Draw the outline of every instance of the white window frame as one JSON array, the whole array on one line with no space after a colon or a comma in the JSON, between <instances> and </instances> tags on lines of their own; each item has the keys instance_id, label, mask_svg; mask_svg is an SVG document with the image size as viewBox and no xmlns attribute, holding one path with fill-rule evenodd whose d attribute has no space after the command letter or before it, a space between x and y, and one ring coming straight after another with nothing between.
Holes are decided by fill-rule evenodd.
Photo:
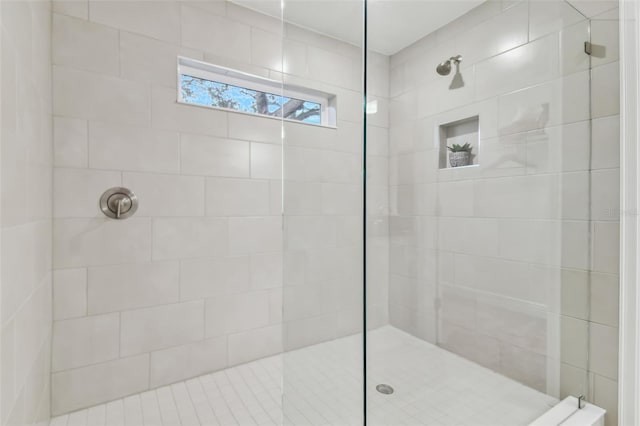
<instances>
[{"instance_id":1,"label":"white window frame","mask_svg":"<svg viewBox=\"0 0 640 426\"><path fill-rule=\"evenodd\" d=\"M336 96L331 94L307 88L282 83L281 81L266 78L250 74L224 67L192 59L178 56L177 82L178 102L187 105L198 106L275 119L283 119L290 122L327 127L336 127ZM260 114L220 107L192 103L184 100L181 88L181 78L183 74L198 78L271 94L317 103L321 106L320 117L320 123L311 123L298 120Z\"/></svg>"}]
</instances>

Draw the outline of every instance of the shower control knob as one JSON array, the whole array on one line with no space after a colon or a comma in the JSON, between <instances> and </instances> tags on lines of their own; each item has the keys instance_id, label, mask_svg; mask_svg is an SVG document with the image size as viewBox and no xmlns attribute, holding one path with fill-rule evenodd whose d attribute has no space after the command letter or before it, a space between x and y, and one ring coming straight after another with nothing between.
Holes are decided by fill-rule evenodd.
<instances>
[{"instance_id":1,"label":"shower control knob","mask_svg":"<svg viewBox=\"0 0 640 426\"><path fill-rule=\"evenodd\" d=\"M106 216L113 219L122 220L132 216L136 211L138 207L138 200L136 195L132 191L127 188L119 187L115 187L109 189L103 193L100 199L100 209Z\"/></svg>"}]
</instances>

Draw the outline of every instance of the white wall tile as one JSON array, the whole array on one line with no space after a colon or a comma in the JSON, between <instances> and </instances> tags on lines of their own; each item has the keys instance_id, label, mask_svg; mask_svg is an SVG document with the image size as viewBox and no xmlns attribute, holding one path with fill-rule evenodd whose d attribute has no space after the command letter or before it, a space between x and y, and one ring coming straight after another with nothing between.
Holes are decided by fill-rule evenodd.
<instances>
[{"instance_id":1,"label":"white wall tile","mask_svg":"<svg viewBox=\"0 0 640 426\"><path fill-rule=\"evenodd\" d=\"M306 76L307 72L306 45L289 39L283 39L283 56L282 65L284 73L302 76Z\"/></svg>"},{"instance_id":2,"label":"white wall tile","mask_svg":"<svg viewBox=\"0 0 640 426\"><path fill-rule=\"evenodd\" d=\"M361 185L334 184L321 184L321 213L328 215L356 215L361 211L362 205L362 189ZM380 173L380 180L388 174ZM371 167L372 171L372 175L375 175L376 169Z\"/></svg>"},{"instance_id":3,"label":"white wall tile","mask_svg":"<svg viewBox=\"0 0 640 426\"><path fill-rule=\"evenodd\" d=\"M524 45L487 60L476 65L475 70L478 83L476 90L476 99L480 100L495 95L512 91L546 81L558 76L559 69L558 58L559 43L557 33Z\"/></svg>"},{"instance_id":4,"label":"white wall tile","mask_svg":"<svg viewBox=\"0 0 640 426\"><path fill-rule=\"evenodd\" d=\"M231 19L244 23L251 26L275 33L279 33L282 28L282 23L277 17L264 14L248 8L239 5L234 3L226 3L226 16Z\"/></svg>"},{"instance_id":5,"label":"white wall tile","mask_svg":"<svg viewBox=\"0 0 640 426\"><path fill-rule=\"evenodd\" d=\"M285 228L285 242L287 250L306 249L310 249L324 247L333 247L336 245L337 231L335 219L327 216L292 216L285 218L284 224Z\"/></svg>"},{"instance_id":6,"label":"white wall tile","mask_svg":"<svg viewBox=\"0 0 640 426\"><path fill-rule=\"evenodd\" d=\"M256 254L251 256L250 261L250 268L251 288L255 290L282 287L283 283L283 262L284 262L282 253L271 253L267 254Z\"/></svg>"},{"instance_id":7,"label":"white wall tile","mask_svg":"<svg viewBox=\"0 0 640 426\"><path fill-rule=\"evenodd\" d=\"M53 12L66 15L84 19L88 19L88 0L56 0L52 2L52 8Z\"/></svg>"},{"instance_id":8,"label":"white wall tile","mask_svg":"<svg viewBox=\"0 0 640 426\"><path fill-rule=\"evenodd\" d=\"M499 133L504 134L517 133L562 124L586 120L589 118L589 94L588 90L589 74L585 72L581 72L542 85L529 88L502 96L499 100Z\"/></svg>"},{"instance_id":9,"label":"white wall tile","mask_svg":"<svg viewBox=\"0 0 640 426\"><path fill-rule=\"evenodd\" d=\"M120 322L118 313L64 320L55 322L53 330L52 361L52 372L60 371L117 359L119 355L119 338Z\"/></svg>"},{"instance_id":10,"label":"white wall tile","mask_svg":"<svg viewBox=\"0 0 640 426\"><path fill-rule=\"evenodd\" d=\"M229 365L237 365L267 356L276 354L282 352L282 332L280 326L271 326L263 328L236 333L228 335Z\"/></svg>"},{"instance_id":11,"label":"white wall tile","mask_svg":"<svg viewBox=\"0 0 640 426\"><path fill-rule=\"evenodd\" d=\"M54 173L54 217L100 217L104 214L100 211L99 202L100 198L103 192L110 188L121 186L122 181L120 172L110 171L103 171L83 169L73 169L55 168Z\"/></svg>"},{"instance_id":12,"label":"white wall tile","mask_svg":"<svg viewBox=\"0 0 640 426\"><path fill-rule=\"evenodd\" d=\"M150 381L150 387L153 388L177 382L184 379L198 376L227 367L227 344L226 337L222 337L198 342L158 351L151 352Z\"/></svg>"},{"instance_id":13,"label":"white wall tile","mask_svg":"<svg viewBox=\"0 0 640 426\"><path fill-rule=\"evenodd\" d=\"M597 17L591 21L591 39L592 43L603 48L597 49L597 55L592 56L592 66L594 67L618 60L620 51L619 42L619 34L618 30L619 24L616 14L616 20L601 20Z\"/></svg>"},{"instance_id":14,"label":"white wall tile","mask_svg":"<svg viewBox=\"0 0 640 426\"><path fill-rule=\"evenodd\" d=\"M577 10L568 3L563 1L534 1L529 4L529 35L531 40L533 40L550 33L557 33L567 26L586 19Z\"/></svg>"},{"instance_id":15,"label":"white wall tile","mask_svg":"<svg viewBox=\"0 0 640 426\"><path fill-rule=\"evenodd\" d=\"M53 138L54 142L54 165L57 167L86 167L88 160L88 126L85 120L60 117L54 117L54 133Z\"/></svg>"},{"instance_id":16,"label":"white wall tile","mask_svg":"<svg viewBox=\"0 0 640 426\"><path fill-rule=\"evenodd\" d=\"M91 21L97 22L120 29L146 35L155 38L172 42L178 42L180 35L180 11L178 2L168 1L159 3L136 0L132 1L115 1L89 0L89 17Z\"/></svg>"},{"instance_id":17,"label":"white wall tile","mask_svg":"<svg viewBox=\"0 0 640 426\"><path fill-rule=\"evenodd\" d=\"M588 338L589 326L586 321L575 319L570 317L562 316L561 319L561 358L563 362L567 362L573 366L585 369L587 367L588 345Z\"/></svg>"},{"instance_id":18,"label":"white wall tile","mask_svg":"<svg viewBox=\"0 0 640 426\"><path fill-rule=\"evenodd\" d=\"M81 19L74 18L63 15L53 14L53 31L52 54L53 64L113 75L119 75L119 48L118 43L119 35L117 30Z\"/></svg>"},{"instance_id":19,"label":"white wall tile","mask_svg":"<svg viewBox=\"0 0 640 426\"><path fill-rule=\"evenodd\" d=\"M52 375L52 414L57 415L83 408L126 395L147 390L149 383L149 354L125 358L95 365L58 373Z\"/></svg>"},{"instance_id":20,"label":"white wall tile","mask_svg":"<svg viewBox=\"0 0 640 426\"><path fill-rule=\"evenodd\" d=\"M120 311L137 308L177 302L179 298L179 266L177 262L155 262L151 263L140 263L125 265L119 265L88 268L88 308L89 314L94 314Z\"/></svg>"},{"instance_id":21,"label":"white wall tile","mask_svg":"<svg viewBox=\"0 0 640 426\"><path fill-rule=\"evenodd\" d=\"M251 150L250 157L251 178L274 179L281 179L282 175L282 147L278 145L257 143L251 143Z\"/></svg>"},{"instance_id":22,"label":"white wall tile","mask_svg":"<svg viewBox=\"0 0 640 426\"><path fill-rule=\"evenodd\" d=\"M190 6L198 8L217 15L224 16L228 9L230 5L227 5L226 2L221 1L217 0L187 0L182 3ZM246 9L238 6L240 9L244 10ZM255 12L256 15L262 15L256 12ZM231 16L229 13L228 15L230 18Z\"/></svg>"},{"instance_id":23,"label":"white wall tile","mask_svg":"<svg viewBox=\"0 0 640 426\"><path fill-rule=\"evenodd\" d=\"M2 308L1 317L3 322L8 320L30 303L34 303L34 291L38 288L42 289L50 279L51 250L49 245L51 228L47 220L18 226L5 227L1 234L3 246L13 248L4 252L1 259L2 275Z\"/></svg>"},{"instance_id":24,"label":"white wall tile","mask_svg":"<svg viewBox=\"0 0 640 426\"><path fill-rule=\"evenodd\" d=\"M229 218L229 250L230 254L245 254L262 253L280 251L282 248L282 217L259 217L245 218L235 217Z\"/></svg>"},{"instance_id":25,"label":"white wall tile","mask_svg":"<svg viewBox=\"0 0 640 426\"><path fill-rule=\"evenodd\" d=\"M617 379L618 375L618 328L595 323L591 323L589 327L590 338L589 357L589 366L590 370L597 374L607 377L613 380Z\"/></svg>"},{"instance_id":26,"label":"white wall tile","mask_svg":"<svg viewBox=\"0 0 640 426\"><path fill-rule=\"evenodd\" d=\"M529 15L528 10L528 4L525 2L511 8L504 13L495 16L471 28L460 35L457 40L458 48L457 54L462 55L465 64L475 63L482 60L509 50L528 42L528 36L527 32Z\"/></svg>"},{"instance_id":27,"label":"white wall tile","mask_svg":"<svg viewBox=\"0 0 640 426\"><path fill-rule=\"evenodd\" d=\"M61 268L135 262L150 260L151 256L151 222L147 219L133 217L125 221L114 221L107 219L59 219L54 221L53 254L54 267Z\"/></svg>"},{"instance_id":28,"label":"white wall tile","mask_svg":"<svg viewBox=\"0 0 640 426\"><path fill-rule=\"evenodd\" d=\"M161 87L153 87L151 91L151 100L152 124L154 128L160 129L215 136L226 136L227 132L227 113L216 109L198 106L182 104L177 102L177 91L173 89Z\"/></svg>"},{"instance_id":29,"label":"white wall tile","mask_svg":"<svg viewBox=\"0 0 640 426\"><path fill-rule=\"evenodd\" d=\"M89 164L91 168L118 170L142 171L168 173L177 173L180 169L180 150L179 133L173 132L96 122L90 122L89 127Z\"/></svg>"},{"instance_id":30,"label":"white wall tile","mask_svg":"<svg viewBox=\"0 0 640 426\"><path fill-rule=\"evenodd\" d=\"M563 75L567 75L574 72L583 71L589 69L593 57L588 55L584 51L584 42L589 39L589 22L581 19L580 21L564 29L560 32L561 60L561 70ZM571 8L564 2L553 2L556 4L561 4L566 7ZM538 1L537 4L543 4Z\"/></svg>"},{"instance_id":31,"label":"white wall tile","mask_svg":"<svg viewBox=\"0 0 640 426\"><path fill-rule=\"evenodd\" d=\"M281 144L282 132L282 120L275 118L269 118L261 117L249 114L239 113L228 113L229 138L257 142L261 142L277 144Z\"/></svg>"},{"instance_id":32,"label":"white wall tile","mask_svg":"<svg viewBox=\"0 0 640 426\"><path fill-rule=\"evenodd\" d=\"M203 60L203 54L193 50L176 47L174 44L166 43L147 37L127 32L121 30L119 43L121 75L125 78L146 84L150 83L172 88L176 88L178 79L177 70L177 55Z\"/></svg>"},{"instance_id":33,"label":"white wall tile","mask_svg":"<svg viewBox=\"0 0 640 426\"><path fill-rule=\"evenodd\" d=\"M180 300L193 300L247 291L250 287L249 257L245 256L236 256L234 257L191 259L181 261L180 284Z\"/></svg>"},{"instance_id":34,"label":"white wall tile","mask_svg":"<svg viewBox=\"0 0 640 426\"><path fill-rule=\"evenodd\" d=\"M335 338L337 331L337 318L335 314L329 314L320 316L287 322L284 326L283 339L283 346L285 351L291 350L303 347L313 343L327 341Z\"/></svg>"},{"instance_id":35,"label":"white wall tile","mask_svg":"<svg viewBox=\"0 0 640 426\"><path fill-rule=\"evenodd\" d=\"M17 399L16 390L15 358L16 354L15 337L15 322L7 322L1 331L0 336L0 341L2 345L0 349L2 357L2 364L0 364L0 375L4 388L1 396L3 405L7 407L13 407ZM3 413L3 417L7 418L9 414Z\"/></svg>"},{"instance_id":36,"label":"white wall tile","mask_svg":"<svg viewBox=\"0 0 640 426\"><path fill-rule=\"evenodd\" d=\"M250 63L250 26L228 20L220 16L208 13L198 9L183 5L181 9L181 42L185 46L209 52L214 52L218 55ZM233 34L232 39L227 36Z\"/></svg>"},{"instance_id":37,"label":"white wall tile","mask_svg":"<svg viewBox=\"0 0 640 426\"><path fill-rule=\"evenodd\" d=\"M257 216L268 215L270 211L269 200L270 200L269 187L269 181L264 180L244 179L207 178L206 183L206 214L210 216Z\"/></svg>"},{"instance_id":38,"label":"white wall tile","mask_svg":"<svg viewBox=\"0 0 640 426\"><path fill-rule=\"evenodd\" d=\"M570 4L580 11L584 16L591 17L612 9L617 8L618 2L611 0L568 0Z\"/></svg>"},{"instance_id":39,"label":"white wall tile","mask_svg":"<svg viewBox=\"0 0 640 426\"><path fill-rule=\"evenodd\" d=\"M207 338L218 336L224 334L263 327L269 325L270 318L269 299L269 292L265 291L255 292L241 293L215 297L206 300L206 334Z\"/></svg>"},{"instance_id":40,"label":"white wall tile","mask_svg":"<svg viewBox=\"0 0 640 426\"><path fill-rule=\"evenodd\" d=\"M589 220L590 201L589 192L589 174L586 172L575 172L573 173L563 173L560 177L560 188L561 206L560 217L564 219L577 220ZM594 188L592 187L590 192L594 193Z\"/></svg>"},{"instance_id":41,"label":"white wall tile","mask_svg":"<svg viewBox=\"0 0 640 426\"><path fill-rule=\"evenodd\" d=\"M59 320L83 316L87 314L87 273L86 269L65 269L53 271L53 306L54 320Z\"/></svg>"},{"instance_id":42,"label":"white wall tile","mask_svg":"<svg viewBox=\"0 0 640 426\"><path fill-rule=\"evenodd\" d=\"M282 183L279 188L273 188L280 193L280 198L285 192L284 201L284 213L289 216L305 214L309 215L314 214L318 214L322 208L322 184L309 182L293 182L285 181L283 186Z\"/></svg>"},{"instance_id":43,"label":"white wall tile","mask_svg":"<svg viewBox=\"0 0 640 426\"><path fill-rule=\"evenodd\" d=\"M582 171L589 170L590 154L589 146L591 139L589 121L582 121L565 125L545 128L528 132L526 136L527 144L526 160L527 164L527 173L538 173Z\"/></svg>"},{"instance_id":44,"label":"white wall tile","mask_svg":"<svg viewBox=\"0 0 640 426\"><path fill-rule=\"evenodd\" d=\"M138 196L139 206L135 215L160 217L165 216L204 216L205 206L205 178L197 176L183 176L124 172L122 178L123 186L130 188Z\"/></svg>"},{"instance_id":45,"label":"white wall tile","mask_svg":"<svg viewBox=\"0 0 640 426\"><path fill-rule=\"evenodd\" d=\"M619 62L613 62L608 64L596 67L592 69L591 91L591 100L592 116L595 118L618 114L619 112L619 93L620 89L619 74Z\"/></svg>"},{"instance_id":46,"label":"white wall tile","mask_svg":"<svg viewBox=\"0 0 640 426\"><path fill-rule=\"evenodd\" d=\"M591 273L591 274L591 304L590 308L591 320L598 323L615 327L618 327L619 283L618 275L597 273Z\"/></svg>"},{"instance_id":47,"label":"white wall tile","mask_svg":"<svg viewBox=\"0 0 640 426\"><path fill-rule=\"evenodd\" d=\"M619 223L595 222L593 230L593 271L612 273L619 273Z\"/></svg>"},{"instance_id":48,"label":"white wall tile","mask_svg":"<svg viewBox=\"0 0 640 426\"><path fill-rule=\"evenodd\" d=\"M493 237L498 233L498 221L494 219L464 218L442 218L439 225L439 233L438 240L440 245L444 250L461 252L471 254L477 254L494 255L498 253L498 243Z\"/></svg>"},{"instance_id":49,"label":"white wall tile","mask_svg":"<svg viewBox=\"0 0 640 426\"><path fill-rule=\"evenodd\" d=\"M183 173L213 176L234 177L250 177L250 145L248 142L233 140L221 139L209 137L183 134L181 137L181 165Z\"/></svg>"},{"instance_id":50,"label":"white wall tile","mask_svg":"<svg viewBox=\"0 0 640 426\"><path fill-rule=\"evenodd\" d=\"M142 309L121 312L121 328L120 343L121 356L127 356L197 341L202 340L204 335L204 301L195 301L184 303L165 305Z\"/></svg>"},{"instance_id":51,"label":"white wall tile","mask_svg":"<svg viewBox=\"0 0 640 426\"><path fill-rule=\"evenodd\" d=\"M620 167L620 120L618 115L611 116L592 120L592 169L613 168Z\"/></svg>"},{"instance_id":52,"label":"white wall tile","mask_svg":"<svg viewBox=\"0 0 640 426\"><path fill-rule=\"evenodd\" d=\"M251 28L251 63L260 66L278 71L283 71L283 43L281 35L277 33L266 32L256 28Z\"/></svg>"},{"instance_id":53,"label":"white wall tile","mask_svg":"<svg viewBox=\"0 0 640 426\"><path fill-rule=\"evenodd\" d=\"M361 80L360 65L358 60L319 48L310 46L307 49L308 70L310 78L352 90L359 90L360 80Z\"/></svg>"},{"instance_id":54,"label":"white wall tile","mask_svg":"<svg viewBox=\"0 0 640 426\"><path fill-rule=\"evenodd\" d=\"M620 178L620 174L619 169L606 169L591 172L591 220L600 221L616 221L620 220L620 195L619 191L615 190L619 186Z\"/></svg>"},{"instance_id":55,"label":"white wall tile","mask_svg":"<svg viewBox=\"0 0 640 426\"><path fill-rule=\"evenodd\" d=\"M153 260L166 259L172 259L219 256L226 255L228 248L228 228L226 219L210 218L166 218L153 220Z\"/></svg>"},{"instance_id":56,"label":"white wall tile","mask_svg":"<svg viewBox=\"0 0 640 426\"><path fill-rule=\"evenodd\" d=\"M129 124L149 124L150 116L149 88L132 82L114 77L81 71L62 67L54 66L53 77L53 95L54 99L53 108L56 115Z\"/></svg>"},{"instance_id":57,"label":"white wall tile","mask_svg":"<svg viewBox=\"0 0 640 426\"><path fill-rule=\"evenodd\" d=\"M570 316L578 319L589 320L589 274L585 271L579 271L566 269L562 269L557 279L559 283L553 283L554 287L559 284L560 288L560 314ZM551 300L552 305L556 303L556 301Z\"/></svg>"},{"instance_id":58,"label":"white wall tile","mask_svg":"<svg viewBox=\"0 0 640 426\"><path fill-rule=\"evenodd\" d=\"M569 268L584 269L589 269L588 247L590 238L589 231L589 223L578 221L562 221L560 233L561 239L554 242L554 248L560 246L561 252L561 265Z\"/></svg>"}]
</instances>

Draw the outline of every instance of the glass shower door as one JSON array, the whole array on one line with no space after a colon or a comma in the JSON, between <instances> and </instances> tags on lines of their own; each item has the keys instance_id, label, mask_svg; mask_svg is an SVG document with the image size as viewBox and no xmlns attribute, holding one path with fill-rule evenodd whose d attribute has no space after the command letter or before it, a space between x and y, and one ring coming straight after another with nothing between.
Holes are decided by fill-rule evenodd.
<instances>
[{"instance_id":1,"label":"glass shower door","mask_svg":"<svg viewBox=\"0 0 640 426\"><path fill-rule=\"evenodd\" d=\"M607 424L615 424L617 362L618 118L616 1L589 8L564 1L530 1L516 2L414 2L396 6L373 2L368 4L368 47L373 50L388 48L390 31L406 31L410 43L388 50L387 61L376 64L388 73L388 87L367 80L367 99L372 106L367 117L368 164L388 164L388 180L383 176L387 169L367 169L368 246L379 244L367 254L367 424L525 425L569 395L580 396L608 409ZM418 36L407 17L422 17L424 33ZM427 30L431 15L447 16ZM405 18L403 30L393 19ZM386 283L380 271L388 267ZM377 113L373 113L373 97L377 102ZM367 70L374 69L373 55ZM388 113L388 122L377 117ZM375 145L389 147L377 152Z\"/></svg>"},{"instance_id":2,"label":"glass shower door","mask_svg":"<svg viewBox=\"0 0 640 426\"><path fill-rule=\"evenodd\" d=\"M283 50L283 80L286 94L288 88L301 87L316 91L327 101L320 109L320 124L298 123L285 120L283 128L283 220L284 224L283 297L283 413L285 425L318 424L363 425L363 337L362 216L363 124L362 109L363 71L362 52L363 2L306 2L288 1L283 4L284 29Z\"/></svg>"}]
</instances>

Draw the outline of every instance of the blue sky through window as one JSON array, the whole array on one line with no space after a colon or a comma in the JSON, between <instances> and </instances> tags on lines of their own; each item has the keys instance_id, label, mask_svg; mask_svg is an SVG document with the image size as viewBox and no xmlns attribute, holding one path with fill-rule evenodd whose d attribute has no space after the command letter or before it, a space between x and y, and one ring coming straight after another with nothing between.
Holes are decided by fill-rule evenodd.
<instances>
[{"instance_id":1,"label":"blue sky through window","mask_svg":"<svg viewBox=\"0 0 640 426\"><path fill-rule=\"evenodd\" d=\"M237 86L181 74L180 78L182 97L184 102L207 106L226 108L244 112L290 119L307 123L321 124L321 105L317 103L254 90Z\"/></svg>"}]
</instances>

